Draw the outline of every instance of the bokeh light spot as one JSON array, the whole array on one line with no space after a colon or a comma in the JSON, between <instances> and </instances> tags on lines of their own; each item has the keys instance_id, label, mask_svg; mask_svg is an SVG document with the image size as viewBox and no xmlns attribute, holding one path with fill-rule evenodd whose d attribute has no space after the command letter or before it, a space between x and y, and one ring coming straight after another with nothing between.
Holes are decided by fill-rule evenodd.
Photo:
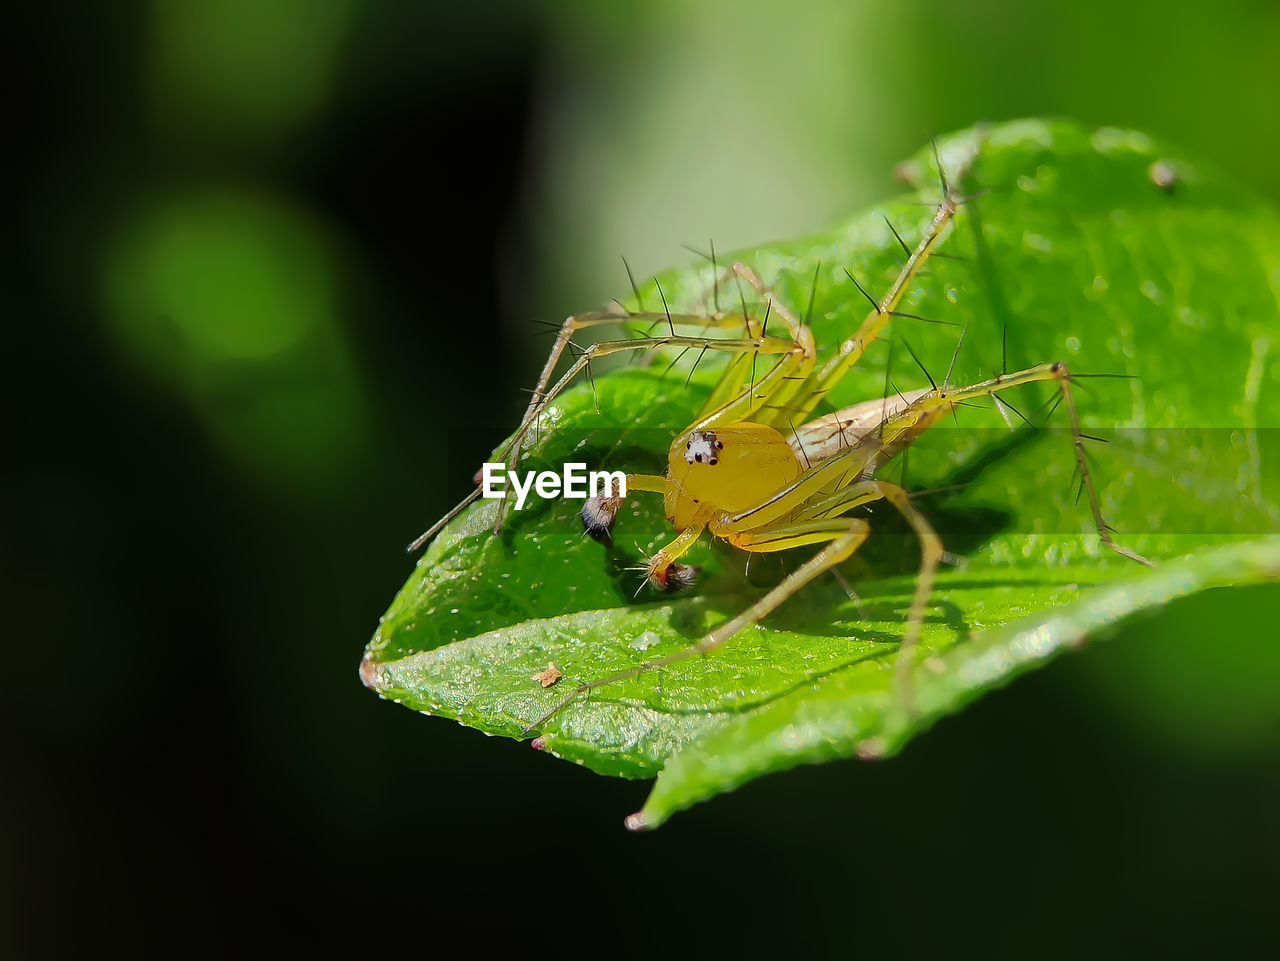
<instances>
[{"instance_id":1,"label":"bokeh light spot","mask_svg":"<svg viewBox=\"0 0 1280 961\"><path fill-rule=\"evenodd\" d=\"M333 68L349 17L348 0L275 0L270 4L249 0L222 0L216 3L159 3L154 6L152 79L152 98L165 129L196 139L275 141L323 108L331 89Z\"/></svg>"},{"instance_id":2,"label":"bokeh light spot","mask_svg":"<svg viewBox=\"0 0 1280 961\"><path fill-rule=\"evenodd\" d=\"M304 211L281 200L242 190L222 188L179 191L138 201L108 241L103 255L103 289L109 330L127 361L185 400L212 439L253 472L297 488L340 484L366 426L367 414L340 325L337 288L344 266L324 226Z\"/></svg>"},{"instance_id":3,"label":"bokeh light spot","mask_svg":"<svg viewBox=\"0 0 1280 961\"><path fill-rule=\"evenodd\" d=\"M208 359L263 359L292 347L314 327L329 323L333 310L329 260L315 229L296 213L273 202L239 194L215 192L167 199L145 207L143 213L125 229L113 251L110 284L115 316L128 325L133 340L158 338Z\"/></svg>"}]
</instances>

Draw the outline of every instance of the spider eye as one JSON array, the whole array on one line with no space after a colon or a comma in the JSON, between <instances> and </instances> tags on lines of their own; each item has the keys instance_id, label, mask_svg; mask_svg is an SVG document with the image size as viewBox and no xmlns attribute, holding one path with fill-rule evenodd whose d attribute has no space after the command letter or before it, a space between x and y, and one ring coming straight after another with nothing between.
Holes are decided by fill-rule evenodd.
<instances>
[{"instance_id":1,"label":"spider eye","mask_svg":"<svg viewBox=\"0 0 1280 961\"><path fill-rule=\"evenodd\" d=\"M695 454L695 461L699 463L701 463L703 458L701 453L697 453L699 454Z\"/></svg>"},{"instance_id":2,"label":"spider eye","mask_svg":"<svg viewBox=\"0 0 1280 961\"><path fill-rule=\"evenodd\" d=\"M692 445L692 441L686 443L686 449L690 449Z\"/></svg>"},{"instance_id":3,"label":"spider eye","mask_svg":"<svg viewBox=\"0 0 1280 961\"><path fill-rule=\"evenodd\" d=\"M715 447L718 449L723 449L724 446L722 441L716 440L715 443Z\"/></svg>"}]
</instances>

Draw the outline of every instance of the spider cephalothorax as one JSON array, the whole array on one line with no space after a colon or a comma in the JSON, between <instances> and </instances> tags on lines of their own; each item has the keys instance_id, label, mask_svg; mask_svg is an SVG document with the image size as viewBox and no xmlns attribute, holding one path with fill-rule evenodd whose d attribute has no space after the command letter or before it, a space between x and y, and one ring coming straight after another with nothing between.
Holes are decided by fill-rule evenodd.
<instances>
[{"instance_id":1,"label":"spider cephalothorax","mask_svg":"<svg viewBox=\"0 0 1280 961\"><path fill-rule=\"evenodd\" d=\"M668 467L663 486L666 515L678 532L694 525L702 526L710 516L708 510L735 512L752 506L800 474L804 468L784 436L775 429L761 424L743 421L724 425L715 430L695 429L676 436L668 452ZM696 519L704 514L702 524Z\"/></svg>"}]
</instances>

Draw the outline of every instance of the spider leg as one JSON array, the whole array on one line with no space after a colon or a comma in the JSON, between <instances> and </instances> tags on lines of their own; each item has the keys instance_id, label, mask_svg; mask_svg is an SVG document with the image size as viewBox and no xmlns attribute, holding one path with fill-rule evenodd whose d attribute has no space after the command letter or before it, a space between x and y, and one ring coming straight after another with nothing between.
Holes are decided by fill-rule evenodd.
<instances>
[{"instance_id":1,"label":"spider leg","mask_svg":"<svg viewBox=\"0 0 1280 961\"><path fill-rule=\"evenodd\" d=\"M577 376L595 360L618 353L672 347L754 354L782 355L758 386L766 395L771 386L782 380L794 365L801 349L787 339L766 336L748 339L734 339L699 336L668 335L655 337L596 342L587 347L554 385L545 389L535 403L531 404L524 421L511 437L497 449L497 456L513 467L526 437L537 422L539 414L563 392ZM505 500L499 503L494 530L500 528L506 512Z\"/></svg>"},{"instance_id":2,"label":"spider leg","mask_svg":"<svg viewBox=\"0 0 1280 961\"><path fill-rule=\"evenodd\" d=\"M694 546L704 531L714 511L713 507L707 505L694 516L691 523L670 542L653 555L648 561L647 578L649 583L660 590L670 592L682 590L691 586L701 569L678 563L678 558Z\"/></svg>"},{"instance_id":3,"label":"spider leg","mask_svg":"<svg viewBox=\"0 0 1280 961\"><path fill-rule=\"evenodd\" d=\"M1102 543L1116 553L1147 566L1153 566L1147 558L1115 542L1111 535L1111 529L1104 520L1098 495L1088 468L1084 440L1071 388L1071 375L1066 363L1052 362L997 376L969 386L935 388L922 393L902 409L886 418L877 433L882 448L877 457L881 463L893 456L917 436L959 403L985 396L995 396L1004 390L1036 382L1054 381L1063 405L1067 411L1076 463L1087 493L1094 524Z\"/></svg>"},{"instance_id":4,"label":"spider leg","mask_svg":"<svg viewBox=\"0 0 1280 961\"><path fill-rule=\"evenodd\" d=\"M563 323L542 370L521 422L523 428L533 420L544 406L552 376L566 348L572 341L573 336L580 331L600 326L639 321L667 322L670 335L675 337L675 326L699 328L703 330L741 331L745 321L747 338L762 336L763 332L750 319L731 314L705 315L663 312L629 312L620 310L591 312L569 316ZM654 338L641 338L646 342Z\"/></svg>"},{"instance_id":5,"label":"spider leg","mask_svg":"<svg viewBox=\"0 0 1280 961\"><path fill-rule=\"evenodd\" d=\"M911 502L909 493L899 485L879 480L865 480L842 490L829 497L799 509L796 516L803 523L817 523L808 518L829 518L874 500L886 500L909 522L921 545L921 561L903 640L895 664L895 674L904 705L910 710L913 706L910 678L910 669L928 601L932 593L938 567L944 555L941 539L922 513L917 510ZM730 542L738 543L732 536Z\"/></svg>"},{"instance_id":6,"label":"spider leg","mask_svg":"<svg viewBox=\"0 0 1280 961\"><path fill-rule=\"evenodd\" d=\"M752 407L752 416L761 411L770 411L757 419L772 426L789 419L790 401L808 381L816 360L816 345L811 331L759 278L752 269L740 262L735 262L729 269L734 277L746 283L757 292L767 307L766 318L774 313L782 320L790 337L801 350L801 357L771 389L766 402ZM729 385L727 376L694 421L701 428L743 419L736 415L738 405L721 397ZM749 399L755 399L754 384L745 396ZM742 386L740 378L735 386Z\"/></svg>"},{"instance_id":7,"label":"spider leg","mask_svg":"<svg viewBox=\"0 0 1280 961\"><path fill-rule=\"evenodd\" d=\"M871 529L863 518L828 517L819 519L777 522L726 537L733 545L750 552L776 552L815 543L826 543L814 556L746 610L710 631L701 641L665 657L645 662L637 667L578 685L573 692L528 726L524 733L533 731L579 697L594 690L696 656L713 652L742 630L759 622L818 576L850 557L866 541ZM905 706L910 709L910 665L942 552L941 539L911 503L906 490L886 481L864 481L849 488L845 510L880 498L889 502L907 518L921 542L922 560L903 639L895 665L895 677Z\"/></svg>"},{"instance_id":8,"label":"spider leg","mask_svg":"<svg viewBox=\"0 0 1280 961\"><path fill-rule=\"evenodd\" d=\"M812 558L744 612L716 628L697 643L666 657L646 662L633 669L580 684L566 697L524 729L526 734L538 728L565 707L583 695L597 689L697 655L710 653L744 628L759 621L820 574L847 558L866 540L870 526L860 518L843 518L834 520L813 522L780 537L775 543L790 540L783 546L762 549L778 550L824 540L829 542Z\"/></svg>"},{"instance_id":9,"label":"spider leg","mask_svg":"<svg viewBox=\"0 0 1280 961\"><path fill-rule=\"evenodd\" d=\"M966 177L975 155L955 172L931 222L910 254L889 290L878 303L873 301L873 307L856 332L844 341L828 363L819 371L814 373L799 394L803 399L794 412L797 420L806 420L834 387L860 360L868 346L880 336L912 283L919 275L953 220L958 207L966 201L956 190Z\"/></svg>"}]
</instances>

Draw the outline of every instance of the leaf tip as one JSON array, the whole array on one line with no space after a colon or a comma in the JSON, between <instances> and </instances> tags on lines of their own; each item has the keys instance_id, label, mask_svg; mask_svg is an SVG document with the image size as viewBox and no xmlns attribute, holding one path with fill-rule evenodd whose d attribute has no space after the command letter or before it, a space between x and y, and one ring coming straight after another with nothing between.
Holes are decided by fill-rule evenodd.
<instances>
[{"instance_id":1,"label":"leaf tip","mask_svg":"<svg viewBox=\"0 0 1280 961\"><path fill-rule=\"evenodd\" d=\"M379 693L384 676L379 666L373 659L370 653L366 653L362 658L359 669L360 679L364 686Z\"/></svg>"},{"instance_id":2,"label":"leaf tip","mask_svg":"<svg viewBox=\"0 0 1280 961\"><path fill-rule=\"evenodd\" d=\"M653 826L649 822L643 810L627 816L624 823L627 830L633 832L640 832L648 830Z\"/></svg>"}]
</instances>

